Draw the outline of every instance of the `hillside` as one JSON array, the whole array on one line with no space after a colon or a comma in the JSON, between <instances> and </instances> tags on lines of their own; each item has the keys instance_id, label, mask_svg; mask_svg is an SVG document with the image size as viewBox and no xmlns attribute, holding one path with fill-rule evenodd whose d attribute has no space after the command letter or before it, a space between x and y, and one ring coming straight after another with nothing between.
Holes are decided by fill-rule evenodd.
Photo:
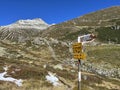
<instances>
[{"instance_id":1,"label":"hillside","mask_svg":"<svg viewBox=\"0 0 120 90\"><path fill-rule=\"evenodd\" d=\"M20 87L16 86L16 84L9 82L4 81L0 81L0 89L5 90L34 90L38 89L43 90L51 90L49 89L56 90L64 90L69 89L76 90L77 84L77 61L72 58L71 47L70 45L69 47L69 43L58 41L54 39L42 38L36 38L35 41L31 40L25 43L20 44L7 41L0 41L0 74L4 72L4 71L3 67L7 66L8 68L6 77L12 77L16 79L20 79L23 80L22 86ZM111 45L107 45L105 46L90 46L86 47L87 56L87 60L83 61L82 68L82 90L102 90L119 90L120 82L119 80L120 76L119 70L120 70L119 62L120 58L119 59L120 53L120 46L115 45L115 46ZM50 74L48 73L51 73L57 77L58 79L57 83L59 83L59 85L55 86L49 81L47 81L46 76Z\"/></svg>"},{"instance_id":2,"label":"hillside","mask_svg":"<svg viewBox=\"0 0 120 90\"><path fill-rule=\"evenodd\" d=\"M120 19L120 6L115 6L117 7L113 7L105 9L95 12L89 14L73 19L69 21L64 22L53 26L49 27L47 30L43 31L42 36L45 37L50 37L55 38L60 40L69 41L73 41L75 40L77 36L93 32L94 34L99 33L96 29L103 27L108 27L113 29L113 32L110 33L114 33L115 28L111 28L113 27L117 27L117 30L119 30L115 33L119 33L120 29L120 23L119 25ZM106 39L104 40L106 40L110 39L108 38ZM99 39L101 40L100 36ZM120 37L115 37L118 38Z\"/></svg>"},{"instance_id":3,"label":"hillside","mask_svg":"<svg viewBox=\"0 0 120 90\"><path fill-rule=\"evenodd\" d=\"M46 23L41 19L27 20L20 20L10 25L0 27L0 90L77 90L78 76L78 64L77 60L73 58L72 44L77 41L77 36L93 32L98 36L96 42L102 43L96 45L92 43L85 46L85 53L87 53L87 57L86 60L82 61L82 65L81 69L82 73L82 79L81 90L119 90L120 88L120 49L120 34L119 36L120 30L120 7L116 6L99 11L95 12L79 17L75 19L51 26ZM114 44L106 44L108 43L116 43Z\"/></svg>"}]
</instances>

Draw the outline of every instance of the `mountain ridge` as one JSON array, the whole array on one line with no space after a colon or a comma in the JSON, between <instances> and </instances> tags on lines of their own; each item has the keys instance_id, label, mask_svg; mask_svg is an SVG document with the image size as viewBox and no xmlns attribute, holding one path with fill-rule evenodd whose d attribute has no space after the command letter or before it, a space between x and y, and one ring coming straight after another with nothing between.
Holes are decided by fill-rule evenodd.
<instances>
[{"instance_id":1,"label":"mountain ridge","mask_svg":"<svg viewBox=\"0 0 120 90\"><path fill-rule=\"evenodd\" d=\"M0 27L0 39L2 40L6 40L7 39L13 41L21 41L21 37L22 38L24 42L25 40L37 35L37 34L43 30L47 29L50 25L49 25L41 19L39 18L36 19L34 19L30 20L32 19L23 20L19 20L16 22L9 25L3 26Z\"/></svg>"},{"instance_id":2,"label":"mountain ridge","mask_svg":"<svg viewBox=\"0 0 120 90\"><path fill-rule=\"evenodd\" d=\"M43 31L42 35L40 36L44 37L47 36L45 37L50 37L61 40L68 41L73 41L80 35L82 35L90 33L96 33L94 34L99 33L95 30L102 27L110 27L108 28L116 27L116 24L119 30L120 24L119 26L120 18L120 6L114 7L112 7L104 9L94 12L90 13L91 14L84 15L80 17L64 22L56 25L50 26L52 27L47 28L47 30Z\"/></svg>"},{"instance_id":3,"label":"mountain ridge","mask_svg":"<svg viewBox=\"0 0 120 90\"><path fill-rule=\"evenodd\" d=\"M48 27L50 26L46 23L46 22L39 18L34 18L36 19L31 19L21 20L23 19L16 21L17 22L4 26L0 26L3 27L16 28L31 28L43 30L47 28Z\"/></svg>"},{"instance_id":4,"label":"mountain ridge","mask_svg":"<svg viewBox=\"0 0 120 90\"><path fill-rule=\"evenodd\" d=\"M65 41L74 41L76 36L93 32L96 33L96 30L94 29L101 27L114 27L116 25L116 21L115 21L116 19L118 23L119 22L120 14L119 16L120 10L120 6L116 6L112 7L104 9L94 12L84 15L68 21L66 21L62 23L53 25L49 25L41 19L37 18L35 19L19 20L16 22L12 24L5 26L1 26L0 29L0 37L2 40L6 39L14 41L19 41L19 37L28 38L35 36L36 37L49 37ZM11 32L15 34L9 34L11 33ZM23 32L23 36L22 34ZM15 35L15 38L14 36ZM71 37L73 38L70 38Z\"/></svg>"}]
</instances>

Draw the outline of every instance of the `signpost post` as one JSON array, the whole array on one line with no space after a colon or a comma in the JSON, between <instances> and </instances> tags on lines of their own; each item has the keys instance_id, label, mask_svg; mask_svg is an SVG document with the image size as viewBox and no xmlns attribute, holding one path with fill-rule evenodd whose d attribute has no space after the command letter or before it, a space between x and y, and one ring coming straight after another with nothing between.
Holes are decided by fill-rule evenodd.
<instances>
[{"instance_id":1,"label":"signpost post","mask_svg":"<svg viewBox=\"0 0 120 90\"><path fill-rule=\"evenodd\" d=\"M78 42L79 43L74 43L73 46L73 55L74 59L78 59L78 90L81 90L81 82L80 84L81 80L81 69L80 71L81 67L80 69L81 64L81 60L84 60L86 57L85 53L83 53L83 48L82 43Z\"/></svg>"},{"instance_id":2,"label":"signpost post","mask_svg":"<svg viewBox=\"0 0 120 90\"><path fill-rule=\"evenodd\" d=\"M73 44L73 55L74 59L78 59L78 90L81 90L81 60L85 60L86 56L84 52L83 54L83 48L82 43L78 43L80 42Z\"/></svg>"},{"instance_id":3,"label":"signpost post","mask_svg":"<svg viewBox=\"0 0 120 90\"><path fill-rule=\"evenodd\" d=\"M78 90L81 90L81 67L80 69L81 64L81 60L78 60Z\"/></svg>"},{"instance_id":4,"label":"signpost post","mask_svg":"<svg viewBox=\"0 0 120 90\"><path fill-rule=\"evenodd\" d=\"M81 90L81 68L82 64L81 66L81 60L85 60L86 58L86 54L84 52L83 48L83 44L88 42L94 40L94 39L96 36L92 34L86 34L88 35L79 36L78 38L78 42L73 44L73 57L74 59L78 59L78 90Z\"/></svg>"}]
</instances>

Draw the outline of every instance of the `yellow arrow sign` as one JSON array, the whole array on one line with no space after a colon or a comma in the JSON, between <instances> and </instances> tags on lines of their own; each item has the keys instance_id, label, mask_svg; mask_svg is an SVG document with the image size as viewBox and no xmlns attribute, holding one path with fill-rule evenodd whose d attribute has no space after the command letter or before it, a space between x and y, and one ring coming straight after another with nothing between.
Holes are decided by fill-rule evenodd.
<instances>
[{"instance_id":1,"label":"yellow arrow sign","mask_svg":"<svg viewBox=\"0 0 120 90\"><path fill-rule=\"evenodd\" d=\"M82 51L82 43L74 43L73 46L73 53L81 53Z\"/></svg>"},{"instance_id":2,"label":"yellow arrow sign","mask_svg":"<svg viewBox=\"0 0 120 90\"><path fill-rule=\"evenodd\" d=\"M86 54L84 53L74 53L73 56L74 59L78 59L85 60L86 58Z\"/></svg>"}]
</instances>

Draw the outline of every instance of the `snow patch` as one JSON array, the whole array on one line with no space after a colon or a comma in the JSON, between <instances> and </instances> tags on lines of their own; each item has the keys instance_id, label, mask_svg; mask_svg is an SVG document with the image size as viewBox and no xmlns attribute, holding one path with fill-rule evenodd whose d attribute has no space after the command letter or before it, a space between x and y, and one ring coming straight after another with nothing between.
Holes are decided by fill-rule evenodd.
<instances>
[{"instance_id":1,"label":"snow patch","mask_svg":"<svg viewBox=\"0 0 120 90\"><path fill-rule=\"evenodd\" d=\"M3 81L7 81L12 82L19 86L23 86L22 85L23 80L21 79L17 79L10 77L3 77L6 76L8 68L7 66L2 68L6 71L2 73L0 73L0 80Z\"/></svg>"},{"instance_id":2,"label":"snow patch","mask_svg":"<svg viewBox=\"0 0 120 90\"><path fill-rule=\"evenodd\" d=\"M56 86L60 85L58 81L60 80L54 75L50 72L47 73L50 74L46 76L47 81L48 81L54 85L55 86Z\"/></svg>"}]
</instances>

